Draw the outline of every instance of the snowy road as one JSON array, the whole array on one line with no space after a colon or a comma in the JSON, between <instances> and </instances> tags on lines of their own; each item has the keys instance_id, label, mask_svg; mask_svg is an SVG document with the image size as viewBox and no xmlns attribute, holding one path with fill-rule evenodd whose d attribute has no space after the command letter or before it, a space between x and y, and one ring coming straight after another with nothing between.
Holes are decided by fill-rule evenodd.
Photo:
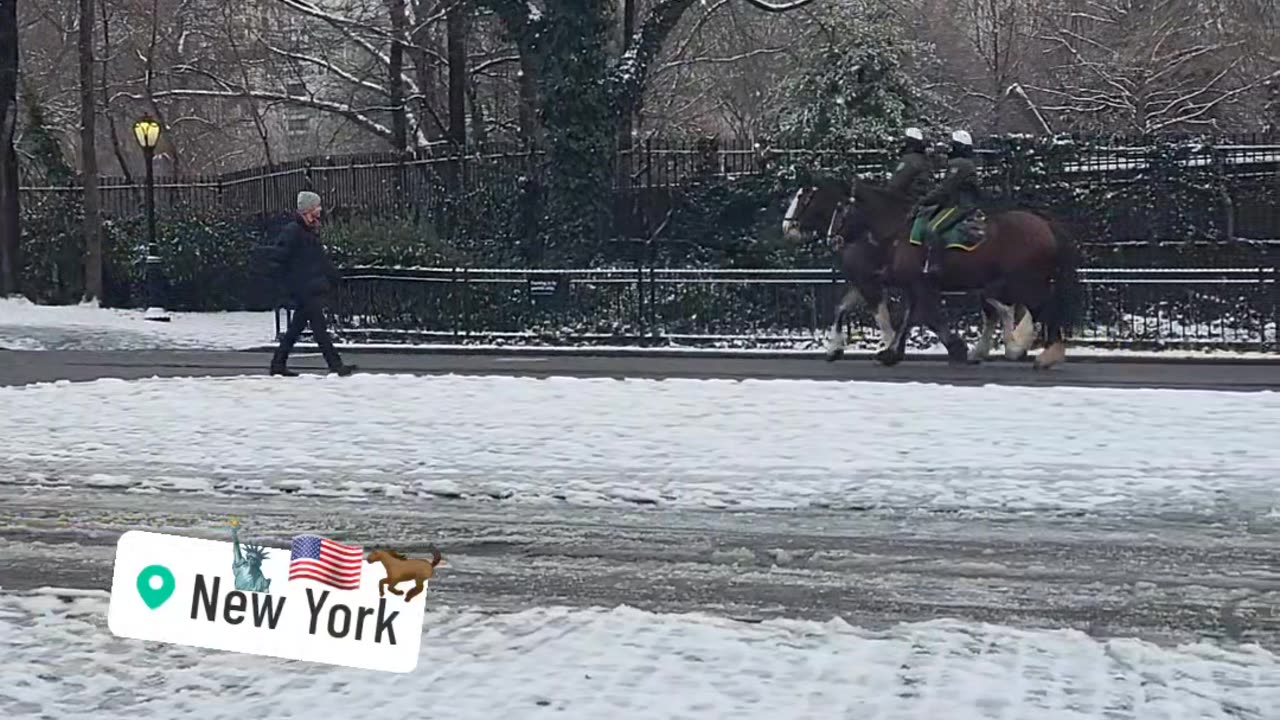
<instances>
[{"instance_id":1,"label":"snowy road","mask_svg":"<svg viewBox=\"0 0 1280 720\"><path fill-rule=\"evenodd\" d=\"M1280 522L1202 525L1168 520L1025 516L994 519L948 513L764 512L736 513L647 509L512 507L494 503L406 500L370 507L363 502L264 498L227 498L131 496L115 493L57 493L26 492L6 502L0 520L0 550L7 559L0 583L8 591L55 585L84 588L108 588L115 540L126 530L153 528L215 539L229 538L226 517L240 517L255 539L286 549L291 536L329 526L335 539L421 550L427 541L438 541L451 565L433 590L433 603L491 611L515 611L538 605L611 606L622 604L662 613L705 612L743 619L796 618L824 621L836 615L855 625L874 627L941 617L1024 626L1068 627L1102 636L1185 642L1205 637L1280 647L1280 574Z\"/></svg>"},{"instance_id":2,"label":"snowy road","mask_svg":"<svg viewBox=\"0 0 1280 720\"><path fill-rule=\"evenodd\" d=\"M634 380L378 374L350 378L184 377L0 387L0 458L0 626L1 716L69 718L343 718L440 710L459 720L555 715L575 718L822 718L1002 720L1275 720L1280 710L1280 490L1275 483L1280 434L1280 393L746 380ZM116 538L137 527L226 540L228 517L240 517L246 536L281 549L299 532L414 551L438 543L451 564L432 587L419 670L393 694L384 675L114 639L105 630L105 599Z\"/></svg>"},{"instance_id":3,"label":"snowy road","mask_svg":"<svg viewBox=\"0 0 1280 720\"><path fill-rule=\"evenodd\" d=\"M1011 720L1271 720L1280 709L1280 663L1272 653L1280 641L1276 532L1170 522L1027 517L996 521L931 514L891 517L846 512L762 513L514 507L459 501L400 501L392 508L293 498L171 498L63 492L55 498L25 493L5 505L0 553L7 559L0 597L0 643L9 648L4 667L24 669L0 693L0 711L10 716L73 718L341 718L383 712L401 716L428 705L468 720L556 711L558 717L693 718L701 717L902 719L928 717ZM223 539L232 513L277 548L293 533L329 526L338 539L377 540L409 549L427 537L442 540L450 565L432 588L419 671L394 694L378 674L115 639L106 633L103 594L24 592L43 585L102 588L108 585L113 542L121 531L139 526Z\"/></svg>"}]
</instances>

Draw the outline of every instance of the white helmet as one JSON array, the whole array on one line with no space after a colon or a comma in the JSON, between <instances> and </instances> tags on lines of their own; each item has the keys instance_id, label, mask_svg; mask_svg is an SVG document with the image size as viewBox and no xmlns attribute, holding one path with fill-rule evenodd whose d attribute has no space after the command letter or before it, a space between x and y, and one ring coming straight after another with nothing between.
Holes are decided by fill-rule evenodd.
<instances>
[{"instance_id":1,"label":"white helmet","mask_svg":"<svg viewBox=\"0 0 1280 720\"><path fill-rule=\"evenodd\" d=\"M914 127L906 128L905 134L904 132L905 137L919 141L924 141L924 136L922 131L918 128Z\"/></svg>"},{"instance_id":2,"label":"white helmet","mask_svg":"<svg viewBox=\"0 0 1280 720\"><path fill-rule=\"evenodd\" d=\"M951 138L952 142L972 147L973 143L970 134L964 130L957 130L952 133Z\"/></svg>"}]
</instances>

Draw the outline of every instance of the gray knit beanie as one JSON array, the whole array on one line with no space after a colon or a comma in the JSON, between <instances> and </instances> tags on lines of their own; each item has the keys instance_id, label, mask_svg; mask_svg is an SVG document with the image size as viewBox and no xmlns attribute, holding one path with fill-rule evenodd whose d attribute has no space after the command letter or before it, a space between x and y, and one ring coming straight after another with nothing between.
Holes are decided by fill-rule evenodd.
<instances>
[{"instance_id":1,"label":"gray knit beanie","mask_svg":"<svg viewBox=\"0 0 1280 720\"><path fill-rule=\"evenodd\" d=\"M319 195L313 192L304 190L298 193L297 198L297 211L300 213L305 213L318 207L321 205L321 199Z\"/></svg>"}]
</instances>

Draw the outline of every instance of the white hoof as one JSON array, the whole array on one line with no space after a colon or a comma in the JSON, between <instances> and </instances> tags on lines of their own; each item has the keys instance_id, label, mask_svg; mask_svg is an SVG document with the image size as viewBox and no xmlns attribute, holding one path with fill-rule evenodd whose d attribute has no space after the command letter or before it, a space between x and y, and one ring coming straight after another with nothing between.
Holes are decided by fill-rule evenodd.
<instances>
[{"instance_id":1,"label":"white hoof","mask_svg":"<svg viewBox=\"0 0 1280 720\"><path fill-rule=\"evenodd\" d=\"M1024 313L1021 320L1017 324L1012 333L1011 343L1015 348L1020 348L1024 355L1031 347L1035 340L1035 326L1034 321L1030 313L1024 309Z\"/></svg>"},{"instance_id":2,"label":"white hoof","mask_svg":"<svg viewBox=\"0 0 1280 720\"><path fill-rule=\"evenodd\" d=\"M842 333L833 331L829 336L826 351L826 356L828 360L833 360L839 357L843 354L846 343L846 336Z\"/></svg>"},{"instance_id":3,"label":"white hoof","mask_svg":"<svg viewBox=\"0 0 1280 720\"><path fill-rule=\"evenodd\" d=\"M1035 358L1034 367L1037 371L1050 368L1062 362L1065 358L1065 345L1061 342L1055 343L1044 350Z\"/></svg>"}]
</instances>

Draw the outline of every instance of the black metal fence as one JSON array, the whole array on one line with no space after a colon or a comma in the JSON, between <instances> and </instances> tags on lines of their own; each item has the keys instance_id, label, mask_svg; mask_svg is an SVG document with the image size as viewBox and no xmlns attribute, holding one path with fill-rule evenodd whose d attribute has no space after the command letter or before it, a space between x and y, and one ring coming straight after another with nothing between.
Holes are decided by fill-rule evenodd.
<instances>
[{"instance_id":1,"label":"black metal fence","mask_svg":"<svg viewBox=\"0 0 1280 720\"><path fill-rule=\"evenodd\" d=\"M838 275L831 270L621 269L512 270L461 268L356 268L346 271L332 314L337 334L348 342L389 343L420 342L567 345L681 345L711 347L818 347L833 322L833 308L844 288ZM1280 271L1277 267L1152 269L1092 268L1082 270L1082 322L1071 333L1075 343L1128 348L1209 348L1280 352ZM945 307L951 324L972 337L978 331L978 306L972 296L949 295ZM845 330L854 344L872 345L880 339L866 310L853 316ZM919 346L934 342L922 331L912 341Z\"/></svg>"},{"instance_id":2,"label":"black metal fence","mask_svg":"<svg viewBox=\"0 0 1280 720\"><path fill-rule=\"evenodd\" d=\"M1280 172L1280 136L1240 135L1201 140L1173 137L1137 138L987 138L978 152L986 186L996 193L1045 205L1083 222L1108 216L1098 236L1116 239L1187 239L1189 227L1208 237L1280 238L1280 194L1275 191ZM529 180L542 173L545 157L541 151L510 147L482 147L455 154L377 153L303 159L216 176L188 178L156 178L159 207L199 206L247 217L269 216L289 207L298 191L307 187L321 191L335 214L383 215L412 213L448 226L460 214L486 215L518 205ZM771 148L748 143L710 140L688 143L651 141L615 155L616 233L621 236L645 236L692 184L788 173L795 168L875 175L890 167L895 147L878 142L836 150ZM100 181L103 212L110 218L140 214L145 199L139 183L109 176ZM33 199L48 196L79 196L79 186L47 187L23 187L22 192Z\"/></svg>"}]
</instances>

